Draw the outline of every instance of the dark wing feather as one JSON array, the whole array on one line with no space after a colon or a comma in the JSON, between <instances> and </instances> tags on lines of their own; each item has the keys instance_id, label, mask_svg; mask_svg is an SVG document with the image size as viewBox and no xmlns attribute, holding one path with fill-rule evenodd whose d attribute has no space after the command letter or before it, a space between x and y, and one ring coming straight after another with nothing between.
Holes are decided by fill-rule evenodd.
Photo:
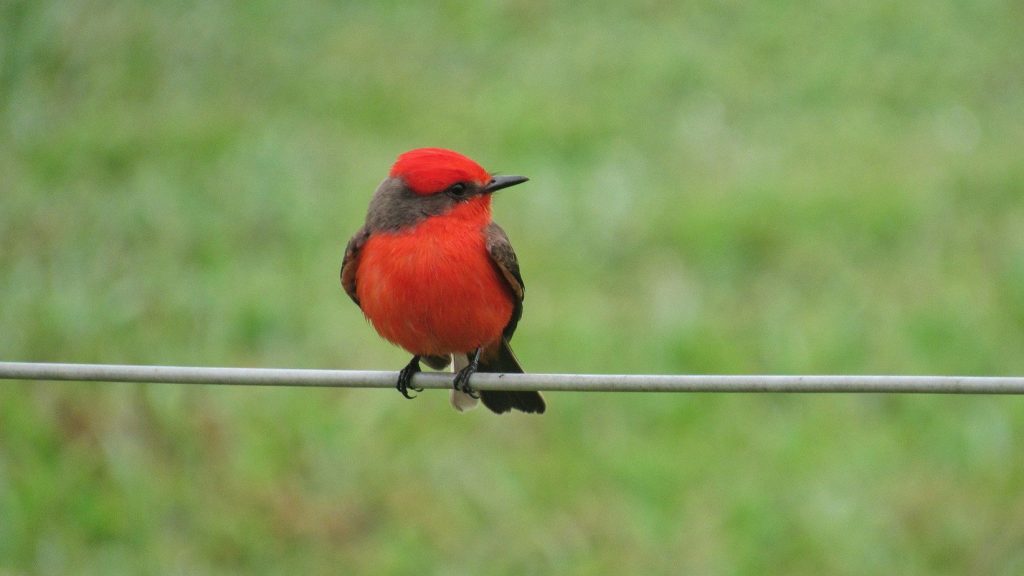
<instances>
[{"instance_id":1,"label":"dark wing feather","mask_svg":"<svg viewBox=\"0 0 1024 576\"><path fill-rule=\"evenodd\" d=\"M514 297L514 308L512 316L502 333L507 340L511 338L522 315L522 303L524 298L525 286L520 271L517 257L505 232L500 226L492 222L485 229L486 246L492 261L500 272L508 285Z\"/></svg>"},{"instance_id":2,"label":"dark wing feather","mask_svg":"<svg viewBox=\"0 0 1024 576\"><path fill-rule=\"evenodd\" d=\"M340 271L340 278L342 286L347 294L358 306L359 304L356 289L356 273L358 268L359 258L359 253L370 234L364 226L351 238L347 245Z\"/></svg>"},{"instance_id":3,"label":"dark wing feather","mask_svg":"<svg viewBox=\"0 0 1024 576\"><path fill-rule=\"evenodd\" d=\"M525 288L516 255L503 229L496 224L492 223L485 228L486 246L492 261L508 285L514 297L514 306L513 313L503 332L503 336L498 342L488 346L481 357L479 371L484 372L519 373L524 371L512 352L508 342L512 336L522 315L522 304ZM529 413L545 413L546 405L541 393L534 391L481 391L480 395L482 403L493 412L500 414L514 409Z\"/></svg>"}]
</instances>

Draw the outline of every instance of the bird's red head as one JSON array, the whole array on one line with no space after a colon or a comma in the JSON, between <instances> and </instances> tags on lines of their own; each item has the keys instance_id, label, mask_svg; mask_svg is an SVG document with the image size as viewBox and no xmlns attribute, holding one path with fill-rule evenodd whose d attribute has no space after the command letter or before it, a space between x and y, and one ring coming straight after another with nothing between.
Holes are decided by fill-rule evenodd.
<instances>
[{"instance_id":1,"label":"bird's red head","mask_svg":"<svg viewBox=\"0 0 1024 576\"><path fill-rule=\"evenodd\" d=\"M441 192L457 182L474 183L484 187L491 179L490 174L472 159L453 151L440 148L421 148L409 151L400 155L392 167L389 177L401 179L410 190L419 195L429 195Z\"/></svg>"}]
</instances>

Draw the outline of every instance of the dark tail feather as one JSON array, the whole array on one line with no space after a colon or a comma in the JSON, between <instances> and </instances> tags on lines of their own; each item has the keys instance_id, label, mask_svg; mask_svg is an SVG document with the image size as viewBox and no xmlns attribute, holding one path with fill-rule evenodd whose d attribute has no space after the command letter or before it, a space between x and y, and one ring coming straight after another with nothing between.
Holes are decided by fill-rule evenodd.
<instances>
[{"instance_id":1,"label":"dark tail feather","mask_svg":"<svg viewBox=\"0 0 1024 576\"><path fill-rule=\"evenodd\" d=\"M545 402L541 394L535 391L487 391L479 391L482 403L493 412L500 414L514 409L527 413L543 414L546 408ZM499 345L492 349L484 350L479 363L478 372L507 373L523 373L524 371L512 351L506 339L502 338Z\"/></svg>"}]
</instances>

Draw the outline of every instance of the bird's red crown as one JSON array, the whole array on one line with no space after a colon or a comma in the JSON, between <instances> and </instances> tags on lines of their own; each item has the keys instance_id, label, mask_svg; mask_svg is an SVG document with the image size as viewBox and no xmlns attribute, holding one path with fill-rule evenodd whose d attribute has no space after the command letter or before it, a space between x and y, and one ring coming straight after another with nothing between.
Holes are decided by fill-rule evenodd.
<instances>
[{"instance_id":1,"label":"bird's red crown","mask_svg":"<svg viewBox=\"0 0 1024 576\"><path fill-rule=\"evenodd\" d=\"M481 185L486 184L491 178L490 174L472 159L453 151L440 148L420 148L403 153L397 159L390 172L390 177L402 179L408 188L417 194L428 195L440 192L458 182L475 182Z\"/></svg>"}]
</instances>

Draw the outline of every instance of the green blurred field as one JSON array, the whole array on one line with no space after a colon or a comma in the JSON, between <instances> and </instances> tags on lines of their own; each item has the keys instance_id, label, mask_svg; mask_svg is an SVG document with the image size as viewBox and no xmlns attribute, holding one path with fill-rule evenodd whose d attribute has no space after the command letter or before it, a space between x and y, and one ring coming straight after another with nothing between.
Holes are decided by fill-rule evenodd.
<instances>
[{"instance_id":1,"label":"green blurred field","mask_svg":"<svg viewBox=\"0 0 1024 576\"><path fill-rule=\"evenodd\" d=\"M399 369L408 356L378 339L339 287L336 275L345 241L361 223L368 198L398 152L424 145L457 148L492 170L529 175L532 182L499 195L495 213L517 246L528 288L525 315L513 344L528 370L549 372L682 373L909 373L1003 375L1024 374L1024 11L1014 2L668 3L557 5L526 1L476 5L395 3L0 2L0 360L373 369ZM392 392L0 382L0 575L25 574L1020 574L1024 569L1024 403L1014 397L964 397L551 394L544 418L453 413L440 391L409 402Z\"/></svg>"}]
</instances>

